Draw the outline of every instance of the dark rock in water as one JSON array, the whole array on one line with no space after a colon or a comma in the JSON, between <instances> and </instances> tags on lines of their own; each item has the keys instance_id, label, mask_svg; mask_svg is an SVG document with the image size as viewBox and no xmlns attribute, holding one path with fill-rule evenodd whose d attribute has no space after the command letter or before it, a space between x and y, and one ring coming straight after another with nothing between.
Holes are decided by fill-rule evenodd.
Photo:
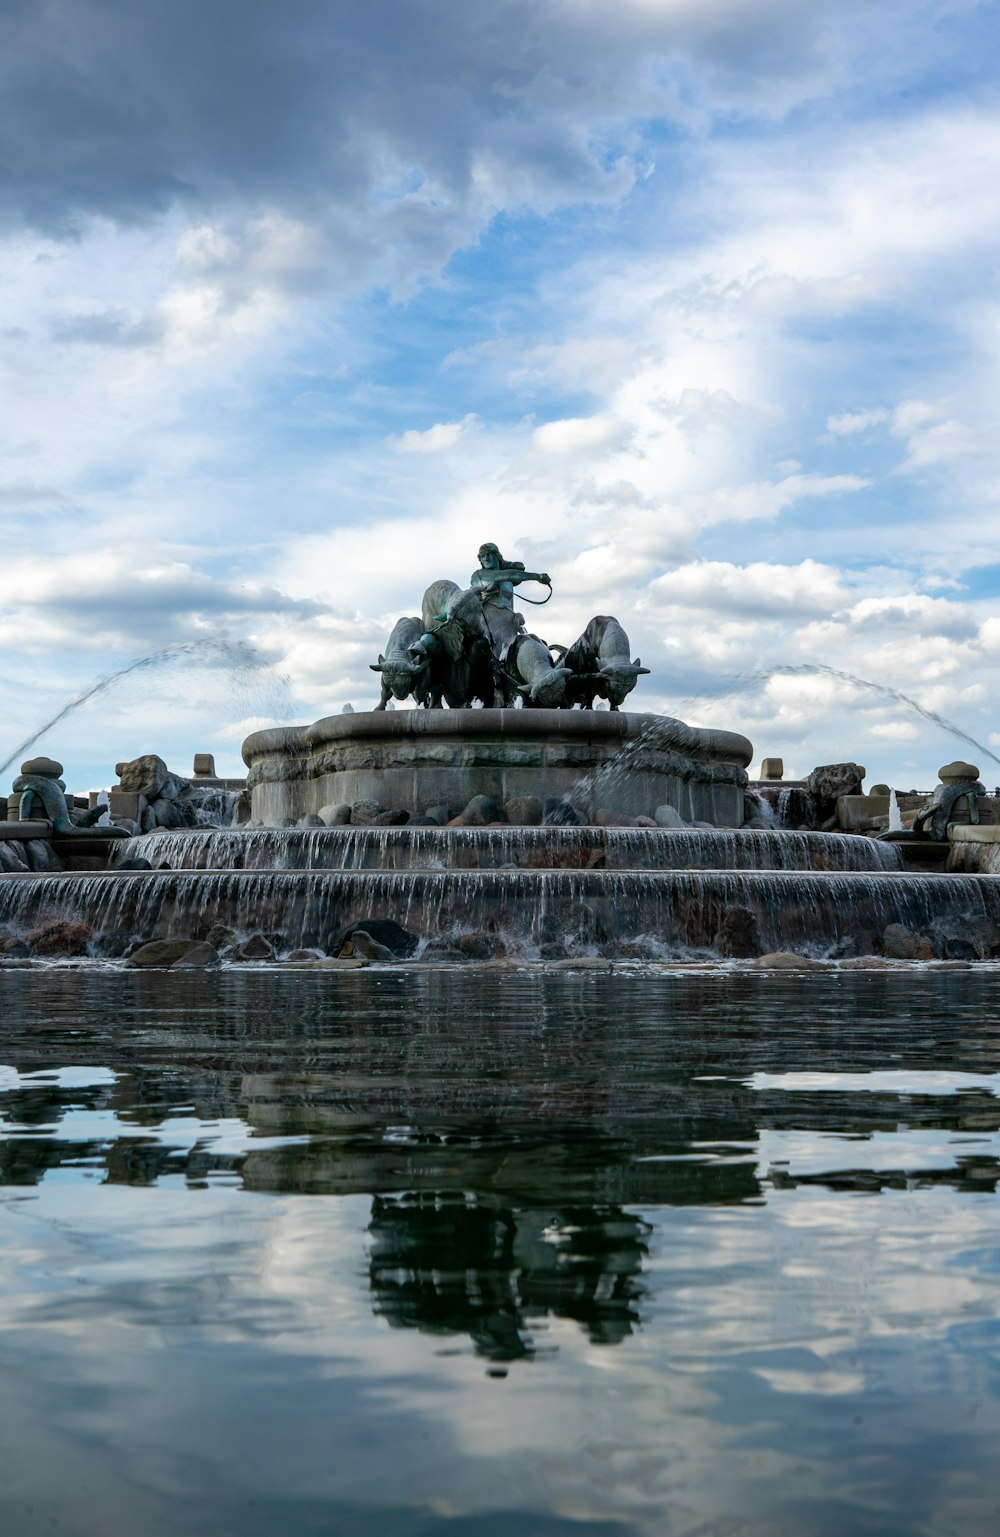
<instances>
[{"instance_id":1,"label":"dark rock in water","mask_svg":"<svg viewBox=\"0 0 1000 1537\"><path fill-rule=\"evenodd\" d=\"M597 811L593 818L594 825L605 827L631 827L636 825L636 819L625 814L602 808ZM657 825L653 822L646 825Z\"/></svg>"},{"instance_id":2,"label":"dark rock in water","mask_svg":"<svg viewBox=\"0 0 1000 1537\"><path fill-rule=\"evenodd\" d=\"M819 961L789 952L770 952L759 957L756 962L757 967L767 969L817 969L823 964Z\"/></svg>"},{"instance_id":3,"label":"dark rock in water","mask_svg":"<svg viewBox=\"0 0 1000 1537\"><path fill-rule=\"evenodd\" d=\"M339 953L340 959L356 958L385 963L395 963L398 959L395 952L373 939L365 929L356 929L345 941Z\"/></svg>"},{"instance_id":4,"label":"dark rock in water","mask_svg":"<svg viewBox=\"0 0 1000 1537\"><path fill-rule=\"evenodd\" d=\"M173 798L163 798L156 801L155 805L150 806L148 810L153 826L169 830L174 830L187 826L188 822L183 810ZM145 812L143 820L145 826Z\"/></svg>"},{"instance_id":5,"label":"dark rock in water","mask_svg":"<svg viewBox=\"0 0 1000 1537\"><path fill-rule=\"evenodd\" d=\"M386 811L378 814L373 821L373 826L398 826L407 825L411 820L409 811L401 808L396 810Z\"/></svg>"},{"instance_id":6,"label":"dark rock in water","mask_svg":"<svg viewBox=\"0 0 1000 1537\"><path fill-rule=\"evenodd\" d=\"M375 819L384 812L385 808L377 802L366 800L359 800L351 805L351 824L361 826L374 825Z\"/></svg>"},{"instance_id":7,"label":"dark rock in water","mask_svg":"<svg viewBox=\"0 0 1000 1537\"><path fill-rule=\"evenodd\" d=\"M732 907L725 914L716 935L716 947L720 955L726 958L739 959L755 958L761 955L762 948L758 920L752 911L745 907Z\"/></svg>"},{"instance_id":8,"label":"dark rock in water","mask_svg":"<svg viewBox=\"0 0 1000 1537\"><path fill-rule=\"evenodd\" d=\"M435 804L427 807L424 814L438 825L443 826L447 824L451 818L450 808L446 805L440 804Z\"/></svg>"},{"instance_id":9,"label":"dark rock in water","mask_svg":"<svg viewBox=\"0 0 1000 1537\"><path fill-rule=\"evenodd\" d=\"M149 860L142 857L137 856L127 860L121 861L112 867L115 871L148 871L153 868Z\"/></svg>"},{"instance_id":10,"label":"dark rock in water","mask_svg":"<svg viewBox=\"0 0 1000 1537\"><path fill-rule=\"evenodd\" d=\"M315 813L308 813L299 819L298 826L303 827L322 827L326 825L322 817Z\"/></svg>"},{"instance_id":11,"label":"dark rock in water","mask_svg":"<svg viewBox=\"0 0 1000 1537\"><path fill-rule=\"evenodd\" d=\"M46 839L30 839L24 845L25 854L30 870L36 873L45 873L58 871L63 868L62 864L51 845Z\"/></svg>"},{"instance_id":12,"label":"dark rock in water","mask_svg":"<svg viewBox=\"0 0 1000 1537\"><path fill-rule=\"evenodd\" d=\"M86 951L92 932L88 925L68 920L52 919L26 934L25 940L34 956L70 957L82 954Z\"/></svg>"},{"instance_id":13,"label":"dark rock in water","mask_svg":"<svg viewBox=\"0 0 1000 1537\"><path fill-rule=\"evenodd\" d=\"M653 817L640 814L634 818L634 826L639 827L652 828L658 825Z\"/></svg>"},{"instance_id":14,"label":"dark rock in water","mask_svg":"<svg viewBox=\"0 0 1000 1537\"><path fill-rule=\"evenodd\" d=\"M29 945L22 940L11 938L0 943L0 955L10 958L27 958L31 953Z\"/></svg>"},{"instance_id":15,"label":"dark rock in water","mask_svg":"<svg viewBox=\"0 0 1000 1537\"><path fill-rule=\"evenodd\" d=\"M617 939L619 926L616 905L613 899L609 897L595 896L580 904L578 911L580 920L580 935L586 944L601 944Z\"/></svg>"},{"instance_id":16,"label":"dark rock in water","mask_svg":"<svg viewBox=\"0 0 1000 1537\"><path fill-rule=\"evenodd\" d=\"M264 934L257 932L248 937L248 939L236 948L235 955L237 959L250 961L263 960L274 960L276 956L276 950L274 945Z\"/></svg>"},{"instance_id":17,"label":"dark rock in water","mask_svg":"<svg viewBox=\"0 0 1000 1537\"><path fill-rule=\"evenodd\" d=\"M550 826L580 826L585 825L585 820L566 799L557 797L550 797L543 802L543 825Z\"/></svg>"},{"instance_id":18,"label":"dark rock in water","mask_svg":"<svg viewBox=\"0 0 1000 1537\"><path fill-rule=\"evenodd\" d=\"M950 935L944 938L941 949L944 961L972 961L978 959L976 945L966 938Z\"/></svg>"},{"instance_id":19,"label":"dark rock in water","mask_svg":"<svg viewBox=\"0 0 1000 1537\"><path fill-rule=\"evenodd\" d=\"M197 968L201 969L220 965L220 957L217 951L210 945L206 943L193 944L174 964L171 969Z\"/></svg>"},{"instance_id":20,"label":"dark rock in water","mask_svg":"<svg viewBox=\"0 0 1000 1537\"><path fill-rule=\"evenodd\" d=\"M452 948L465 960L490 960L503 958L508 954L507 946L498 935L482 932L478 932L455 937L452 941Z\"/></svg>"},{"instance_id":21,"label":"dark rock in water","mask_svg":"<svg viewBox=\"0 0 1000 1537\"><path fill-rule=\"evenodd\" d=\"M930 945L901 923L891 923L885 928L882 938L882 948L884 956L888 958L905 960L930 959L932 952Z\"/></svg>"},{"instance_id":22,"label":"dark rock in water","mask_svg":"<svg viewBox=\"0 0 1000 1537\"><path fill-rule=\"evenodd\" d=\"M0 838L0 872L9 873L16 873L26 871L28 867L26 858L21 851L17 843Z\"/></svg>"},{"instance_id":23,"label":"dark rock in water","mask_svg":"<svg viewBox=\"0 0 1000 1537\"><path fill-rule=\"evenodd\" d=\"M341 954L345 942L358 931L363 931L374 941L392 953L397 958L413 955L419 943L418 936L410 932L392 919L371 917L353 922L340 931L330 949L336 955Z\"/></svg>"},{"instance_id":24,"label":"dark rock in water","mask_svg":"<svg viewBox=\"0 0 1000 1537\"><path fill-rule=\"evenodd\" d=\"M189 938L172 940L156 940L140 944L126 959L125 966L135 968L163 968L172 966L190 951L200 950L204 948L204 942Z\"/></svg>"},{"instance_id":25,"label":"dark rock in water","mask_svg":"<svg viewBox=\"0 0 1000 1537\"><path fill-rule=\"evenodd\" d=\"M319 816L325 826L334 826L349 825L351 820L351 806L346 803L330 803L320 809Z\"/></svg>"},{"instance_id":26,"label":"dark rock in water","mask_svg":"<svg viewBox=\"0 0 1000 1537\"><path fill-rule=\"evenodd\" d=\"M505 803L505 813L508 823L519 826L536 826L541 824L544 811L543 800L537 796L521 796L512 798Z\"/></svg>"},{"instance_id":27,"label":"dark rock in water","mask_svg":"<svg viewBox=\"0 0 1000 1537\"><path fill-rule=\"evenodd\" d=\"M413 827L420 826L435 826L440 825L435 818L429 816L411 816L406 825Z\"/></svg>"},{"instance_id":28,"label":"dark rock in water","mask_svg":"<svg viewBox=\"0 0 1000 1537\"><path fill-rule=\"evenodd\" d=\"M292 951L283 958L286 962L303 962L324 959L324 953L318 949L310 948L300 948Z\"/></svg>"},{"instance_id":29,"label":"dark rock in water","mask_svg":"<svg viewBox=\"0 0 1000 1537\"><path fill-rule=\"evenodd\" d=\"M502 802L494 797L482 794L472 797L461 813L464 826L483 826L506 821L506 816Z\"/></svg>"},{"instance_id":30,"label":"dark rock in water","mask_svg":"<svg viewBox=\"0 0 1000 1537\"><path fill-rule=\"evenodd\" d=\"M462 952L449 945L432 943L426 947L421 956L422 960L452 964L465 964L468 959Z\"/></svg>"},{"instance_id":31,"label":"dark rock in water","mask_svg":"<svg viewBox=\"0 0 1000 1537\"><path fill-rule=\"evenodd\" d=\"M221 951L234 944L236 940L236 933L231 927L219 923L212 925L205 936L205 941Z\"/></svg>"}]
</instances>

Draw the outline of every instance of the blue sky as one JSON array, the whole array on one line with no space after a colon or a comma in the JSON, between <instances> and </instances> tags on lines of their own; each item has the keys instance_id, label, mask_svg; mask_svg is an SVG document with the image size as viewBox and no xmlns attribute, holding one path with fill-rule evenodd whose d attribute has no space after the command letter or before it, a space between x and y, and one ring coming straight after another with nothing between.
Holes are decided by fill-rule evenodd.
<instances>
[{"instance_id":1,"label":"blue sky","mask_svg":"<svg viewBox=\"0 0 1000 1537\"><path fill-rule=\"evenodd\" d=\"M146 653L198 643L86 704L42 740L78 789L110 782L116 759L157 750L182 772L199 749L236 773L243 736L273 719L310 720L378 697L370 660L435 577L467 580L484 539L554 577L553 602L530 620L547 640L569 644L594 612L616 612L646 666L633 706L742 731L795 774L850 756L901 787L933 784L937 766L967 749L919 716L829 673L774 669L832 668L904 692L1000 753L993 697L1000 643L1000 469L992 418L997 391L1000 116L994 0L492 0L460 7L442 0L278 4L275 0L7 0L0 4L0 475L3 758L75 693ZM253 645L261 667L231 669L224 644ZM1000 764L978 757L985 779L1000 781Z\"/></svg>"}]
</instances>

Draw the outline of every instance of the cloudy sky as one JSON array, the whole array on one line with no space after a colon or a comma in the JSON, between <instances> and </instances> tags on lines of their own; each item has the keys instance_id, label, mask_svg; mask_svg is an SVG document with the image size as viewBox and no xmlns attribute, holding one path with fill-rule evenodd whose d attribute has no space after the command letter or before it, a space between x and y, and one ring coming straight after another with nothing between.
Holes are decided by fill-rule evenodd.
<instances>
[{"instance_id":1,"label":"cloudy sky","mask_svg":"<svg viewBox=\"0 0 1000 1537\"><path fill-rule=\"evenodd\" d=\"M40 739L78 789L110 782L116 758L157 750L182 772L199 749L236 773L244 734L274 719L309 720L377 699L373 661L392 624L439 575L466 582L484 539L554 578L553 602L529 621L547 640L570 643L593 612L616 612L650 673L632 697L634 707L741 731L794 775L849 756L903 788L933 784L938 764L970 753L992 786L1000 766L903 705L816 667L868 679L950 719L1000 757L994 694L1000 648L1000 465L991 416L999 394L1000 110L996 0L170 0L0 0L0 637L0 761L76 694L151 652L168 655L113 685Z\"/></svg>"}]
</instances>

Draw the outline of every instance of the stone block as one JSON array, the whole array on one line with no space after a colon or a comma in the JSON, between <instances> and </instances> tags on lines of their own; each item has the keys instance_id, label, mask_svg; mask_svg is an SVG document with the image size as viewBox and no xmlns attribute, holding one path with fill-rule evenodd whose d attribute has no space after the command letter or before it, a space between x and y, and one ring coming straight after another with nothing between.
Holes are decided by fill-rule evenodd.
<instances>
[{"instance_id":1,"label":"stone block","mask_svg":"<svg viewBox=\"0 0 1000 1537\"><path fill-rule=\"evenodd\" d=\"M127 819L136 822L140 821L143 813L147 808L148 803L145 793L114 788L109 792L109 817L113 821L117 818Z\"/></svg>"},{"instance_id":2,"label":"stone block","mask_svg":"<svg viewBox=\"0 0 1000 1537\"><path fill-rule=\"evenodd\" d=\"M783 759L775 757L771 757L762 759L761 768L761 780L782 780L784 776L784 768Z\"/></svg>"},{"instance_id":3,"label":"stone block","mask_svg":"<svg viewBox=\"0 0 1000 1537\"><path fill-rule=\"evenodd\" d=\"M195 753L193 760L193 772L195 778L214 777L216 773L214 755L209 753Z\"/></svg>"},{"instance_id":4,"label":"stone block","mask_svg":"<svg viewBox=\"0 0 1000 1537\"><path fill-rule=\"evenodd\" d=\"M506 767L542 767L542 747L517 747L501 743L499 744L480 744L462 749L461 761L463 767L493 766Z\"/></svg>"},{"instance_id":5,"label":"stone block","mask_svg":"<svg viewBox=\"0 0 1000 1537\"><path fill-rule=\"evenodd\" d=\"M969 843L992 844L1000 843L1000 825L988 824L953 824L948 827L947 834L949 841L956 843Z\"/></svg>"},{"instance_id":6,"label":"stone block","mask_svg":"<svg viewBox=\"0 0 1000 1537\"><path fill-rule=\"evenodd\" d=\"M590 768L596 766L602 766L608 763L607 754L598 747L590 744L573 745L549 744L545 752L545 761L548 766L557 767Z\"/></svg>"}]
</instances>

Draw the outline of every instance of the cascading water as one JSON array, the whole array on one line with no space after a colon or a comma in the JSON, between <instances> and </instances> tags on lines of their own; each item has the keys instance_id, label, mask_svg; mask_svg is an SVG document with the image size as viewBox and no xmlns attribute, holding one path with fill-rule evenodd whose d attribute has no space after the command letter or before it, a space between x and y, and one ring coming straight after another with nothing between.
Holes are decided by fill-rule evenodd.
<instances>
[{"instance_id":1,"label":"cascading water","mask_svg":"<svg viewBox=\"0 0 1000 1537\"><path fill-rule=\"evenodd\" d=\"M72 876L6 876L0 884L0 920L10 932L24 932L51 916L80 920L92 928L98 953L120 954L134 938L204 938L218 925L232 933L265 930L285 951L307 945L330 949L349 923L387 917L420 937L443 940L481 930L504 936L509 951L529 957L556 947L564 954L620 953L623 943L641 944L644 955L680 956L712 951L730 914L748 914L764 947L824 955L877 950L886 925L898 923L932 936L938 949L965 945L968 934L999 932L1000 884L995 877L720 870L481 870L199 870L91 873Z\"/></svg>"},{"instance_id":2,"label":"cascading water","mask_svg":"<svg viewBox=\"0 0 1000 1537\"><path fill-rule=\"evenodd\" d=\"M902 870L899 848L872 840L825 833L716 829L681 830L585 827L410 828L409 827L348 827L153 832L119 845L111 853L115 863L144 856L155 869L354 870L564 869L673 870L749 869L758 871L889 872Z\"/></svg>"}]
</instances>

